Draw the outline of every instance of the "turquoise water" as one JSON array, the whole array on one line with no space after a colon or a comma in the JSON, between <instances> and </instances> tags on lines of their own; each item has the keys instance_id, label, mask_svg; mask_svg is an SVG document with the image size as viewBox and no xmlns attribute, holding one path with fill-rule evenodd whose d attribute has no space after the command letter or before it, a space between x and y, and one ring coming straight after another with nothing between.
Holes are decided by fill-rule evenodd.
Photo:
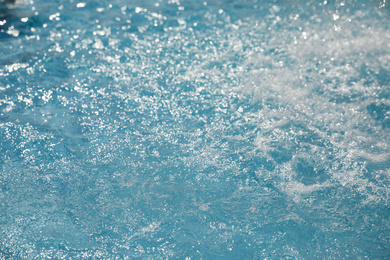
<instances>
[{"instance_id":1,"label":"turquoise water","mask_svg":"<svg viewBox=\"0 0 390 260\"><path fill-rule=\"evenodd\" d=\"M253 0L157 1L118 0L108 1L70 1L17 0L14 4L0 2L0 259L367 259L390 259L390 6L384 1L257 1Z\"/></svg>"}]
</instances>

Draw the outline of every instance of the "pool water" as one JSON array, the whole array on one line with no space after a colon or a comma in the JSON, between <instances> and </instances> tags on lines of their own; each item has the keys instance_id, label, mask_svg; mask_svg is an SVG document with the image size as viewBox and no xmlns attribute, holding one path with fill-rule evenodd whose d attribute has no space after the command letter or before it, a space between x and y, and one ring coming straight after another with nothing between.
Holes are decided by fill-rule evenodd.
<instances>
[{"instance_id":1,"label":"pool water","mask_svg":"<svg viewBox=\"0 0 390 260\"><path fill-rule=\"evenodd\" d=\"M165 0L59 1L17 0L13 3L0 2L0 259L376 259L390 259L390 5L384 1L350 1Z\"/></svg>"}]
</instances>

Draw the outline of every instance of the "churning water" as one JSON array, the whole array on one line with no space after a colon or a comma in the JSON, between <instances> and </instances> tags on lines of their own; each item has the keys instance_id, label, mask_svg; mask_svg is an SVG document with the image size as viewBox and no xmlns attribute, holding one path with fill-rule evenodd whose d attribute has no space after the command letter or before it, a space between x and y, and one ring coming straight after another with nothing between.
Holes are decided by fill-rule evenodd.
<instances>
[{"instance_id":1,"label":"churning water","mask_svg":"<svg viewBox=\"0 0 390 260\"><path fill-rule=\"evenodd\" d=\"M0 7L0 259L279 259L390 259L390 9L386 1L347 1L173 0L150 0L74 1L17 0L13 3L1 1Z\"/></svg>"}]
</instances>

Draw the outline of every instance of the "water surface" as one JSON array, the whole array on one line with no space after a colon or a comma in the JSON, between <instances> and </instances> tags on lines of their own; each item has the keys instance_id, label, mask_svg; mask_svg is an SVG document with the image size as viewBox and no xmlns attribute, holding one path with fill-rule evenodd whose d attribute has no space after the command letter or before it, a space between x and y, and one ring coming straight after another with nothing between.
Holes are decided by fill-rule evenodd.
<instances>
[{"instance_id":1,"label":"water surface","mask_svg":"<svg viewBox=\"0 0 390 260\"><path fill-rule=\"evenodd\" d=\"M268 1L244 0L180 1L176 0L53 1L31 0L0 4L0 259L281 259L388 259L390 255L390 50L389 5L384 1Z\"/></svg>"}]
</instances>

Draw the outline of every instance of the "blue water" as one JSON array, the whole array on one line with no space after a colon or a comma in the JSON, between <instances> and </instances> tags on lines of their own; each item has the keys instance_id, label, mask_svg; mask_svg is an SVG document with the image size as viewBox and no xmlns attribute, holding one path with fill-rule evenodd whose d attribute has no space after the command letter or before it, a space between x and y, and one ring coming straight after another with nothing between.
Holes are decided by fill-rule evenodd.
<instances>
[{"instance_id":1,"label":"blue water","mask_svg":"<svg viewBox=\"0 0 390 260\"><path fill-rule=\"evenodd\" d=\"M15 4L0 2L0 259L367 259L390 259L390 5L384 1L351 1L161 0L66 1L16 0Z\"/></svg>"}]
</instances>

